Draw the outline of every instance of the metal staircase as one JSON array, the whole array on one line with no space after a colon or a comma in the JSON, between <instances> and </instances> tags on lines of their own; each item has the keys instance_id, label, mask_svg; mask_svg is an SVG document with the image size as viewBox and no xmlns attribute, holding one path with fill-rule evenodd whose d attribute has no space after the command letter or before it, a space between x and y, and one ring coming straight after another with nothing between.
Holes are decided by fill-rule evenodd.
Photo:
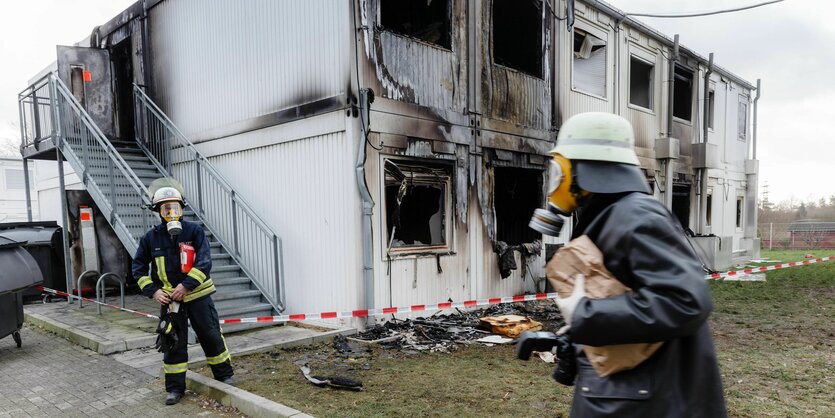
<instances>
[{"instance_id":1,"label":"metal staircase","mask_svg":"<svg viewBox=\"0 0 835 418\"><path fill-rule=\"evenodd\" d=\"M149 228L159 222L158 216L150 209L147 188L153 180L163 176L171 176L183 183L186 193L185 219L200 224L210 242L213 266L210 275L218 291L213 297L220 317L225 318L273 315L284 310L283 265L280 239L235 192L229 184L179 131L141 89L135 86L136 141L125 141L106 137L60 79L49 74L28 88L26 98L20 101L24 148L29 138L36 147L49 134L54 144L81 179L89 193L129 253L134 254L140 239ZM225 332L234 331L235 326L227 326Z\"/></svg>"}]
</instances>

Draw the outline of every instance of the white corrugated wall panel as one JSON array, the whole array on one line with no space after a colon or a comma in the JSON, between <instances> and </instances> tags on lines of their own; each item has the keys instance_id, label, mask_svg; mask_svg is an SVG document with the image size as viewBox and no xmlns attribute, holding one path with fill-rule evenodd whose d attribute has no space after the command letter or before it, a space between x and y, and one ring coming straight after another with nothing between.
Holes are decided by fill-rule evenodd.
<instances>
[{"instance_id":1,"label":"white corrugated wall panel","mask_svg":"<svg viewBox=\"0 0 835 418\"><path fill-rule=\"evenodd\" d=\"M220 172L235 186L236 190L283 239L284 268L287 309L290 313L356 309L361 301L357 288L357 279L361 277L360 212L354 171L355 145L343 131L214 157L210 160Z\"/></svg>"},{"instance_id":2,"label":"white corrugated wall panel","mask_svg":"<svg viewBox=\"0 0 835 418\"><path fill-rule=\"evenodd\" d=\"M350 4L346 1L316 0L249 0L244 2L216 0L168 0L151 9L151 37L155 100L189 138L197 133L266 114L292 106L334 96L345 92L349 82L349 44L345 39L349 34Z\"/></svg>"}]
</instances>

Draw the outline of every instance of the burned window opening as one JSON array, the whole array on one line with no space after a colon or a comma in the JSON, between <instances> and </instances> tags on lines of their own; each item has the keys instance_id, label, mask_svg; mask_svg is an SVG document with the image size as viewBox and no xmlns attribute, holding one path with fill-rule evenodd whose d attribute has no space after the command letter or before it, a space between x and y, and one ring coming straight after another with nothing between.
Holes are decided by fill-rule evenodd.
<instances>
[{"instance_id":1,"label":"burned window opening","mask_svg":"<svg viewBox=\"0 0 835 418\"><path fill-rule=\"evenodd\" d=\"M575 28L573 32L573 71L572 84L574 89L587 93L602 97L606 97L607 54L606 41L591 34L583 30Z\"/></svg>"},{"instance_id":2,"label":"burned window opening","mask_svg":"<svg viewBox=\"0 0 835 418\"><path fill-rule=\"evenodd\" d=\"M396 249L434 249L448 245L448 229L447 196L450 185L452 166L447 164L400 160L385 160L385 187L387 242L389 250Z\"/></svg>"},{"instance_id":3,"label":"burned window opening","mask_svg":"<svg viewBox=\"0 0 835 418\"><path fill-rule=\"evenodd\" d=\"M538 170L508 167L494 167L494 201L496 217L497 240L502 241L509 245L516 245L533 242L542 238L541 234L530 228L528 224L534 211L542 205L542 171Z\"/></svg>"},{"instance_id":4,"label":"burned window opening","mask_svg":"<svg viewBox=\"0 0 835 418\"><path fill-rule=\"evenodd\" d=\"M541 0L494 0L492 12L492 26L493 58L495 63L520 71L538 78L543 78L542 58L543 46L542 4Z\"/></svg>"},{"instance_id":5,"label":"burned window opening","mask_svg":"<svg viewBox=\"0 0 835 418\"><path fill-rule=\"evenodd\" d=\"M451 50L451 1L447 0L381 0L380 9L380 23L383 28L392 32L404 35Z\"/></svg>"},{"instance_id":6,"label":"burned window opening","mask_svg":"<svg viewBox=\"0 0 835 418\"><path fill-rule=\"evenodd\" d=\"M693 71L681 66L676 65L675 69L674 86L674 90L673 113L674 117L690 122L692 118Z\"/></svg>"},{"instance_id":7,"label":"burned window opening","mask_svg":"<svg viewBox=\"0 0 835 418\"><path fill-rule=\"evenodd\" d=\"M672 210L673 214L679 221L683 229L689 229L690 203L690 184L673 184Z\"/></svg>"},{"instance_id":8,"label":"burned window opening","mask_svg":"<svg viewBox=\"0 0 835 418\"><path fill-rule=\"evenodd\" d=\"M630 84L629 99L631 104L647 109L653 109L653 81L654 65L634 56L633 55L630 59Z\"/></svg>"}]
</instances>

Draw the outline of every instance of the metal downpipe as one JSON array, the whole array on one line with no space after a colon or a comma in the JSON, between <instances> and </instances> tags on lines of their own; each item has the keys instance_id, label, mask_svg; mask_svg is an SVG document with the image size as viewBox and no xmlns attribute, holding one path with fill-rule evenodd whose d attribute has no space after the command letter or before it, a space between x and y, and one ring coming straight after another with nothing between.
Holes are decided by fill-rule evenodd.
<instances>
[{"instance_id":1,"label":"metal downpipe","mask_svg":"<svg viewBox=\"0 0 835 418\"><path fill-rule=\"evenodd\" d=\"M708 168L704 167L699 169L699 186L700 186L698 229L698 234L705 234L707 213L707 190ZM713 58L714 54L710 52L708 67L704 77L704 87L703 128L702 142L707 144L709 135L710 105L709 101L710 93L710 77L713 71Z\"/></svg>"},{"instance_id":2,"label":"metal downpipe","mask_svg":"<svg viewBox=\"0 0 835 418\"><path fill-rule=\"evenodd\" d=\"M373 92L369 89L360 89L359 94L360 118L360 125L361 131L358 143L357 157L355 169L357 185L362 203L362 221L361 225L362 231L363 274L365 294L365 305L367 309L374 309L374 289L372 237L372 217L374 204L366 182L364 166L366 158L367 130L369 119L370 104L373 100ZM369 316L366 321L371 324L374 320Z\"/></svg>"},{"instance_id":3,"label":"metal downpipe","mask_svg":"<svg viewBox=\"0 0 835 418\"><path fill-rule=\"evenodd\" d=\"M675 67L679 54L679 35L677 33L674 38L673 52L668 61L668 100L667 123L667 134L668 138L673 138L673 115L674 95L675 73ZM672 211L673 179L672 181L673 171L672 159L667 159L665 165L665 193L664 200L665 206Z\"/></svg>"},{"instance_id":4,"label":"metal downpipe","mask_svg":"<svg viewBox=\"0 0 835 418\"><path fill-rule=\"evenodd\" d=\"M761 91L761 79L757 79L756 84L756 95L753 102L753 115L752 150L752 159L757 161L757 126L758 104L758 100L760 99Z\"/></svg>"}]
</instances>

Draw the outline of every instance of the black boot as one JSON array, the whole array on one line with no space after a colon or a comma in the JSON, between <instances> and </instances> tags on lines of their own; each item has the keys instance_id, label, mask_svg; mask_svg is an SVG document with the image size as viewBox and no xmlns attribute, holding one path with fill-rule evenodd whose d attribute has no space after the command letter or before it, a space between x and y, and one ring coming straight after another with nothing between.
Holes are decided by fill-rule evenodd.
<instances>
[{"instance_id":1,"label":"black boot","mask_svg":"<svg viewBox=\"0 0 835 418\"><path fill-rule=\"evenodd\" d=\"M235 382L232 376L230 376L219 380L223 383L233 386L235 386Z\"/></svg>"},{"instance_id":2,"label":"black boot","mask_svg":"<svg viewBox=\"0 0 835 418\"><path fill-rule=\"evenodd\" d=\"M182 393L178 392L169 392L167 395L165 402L166 405L173 405L178 403L181 399L183 395Z\"/></svg>"}]
</instances>

